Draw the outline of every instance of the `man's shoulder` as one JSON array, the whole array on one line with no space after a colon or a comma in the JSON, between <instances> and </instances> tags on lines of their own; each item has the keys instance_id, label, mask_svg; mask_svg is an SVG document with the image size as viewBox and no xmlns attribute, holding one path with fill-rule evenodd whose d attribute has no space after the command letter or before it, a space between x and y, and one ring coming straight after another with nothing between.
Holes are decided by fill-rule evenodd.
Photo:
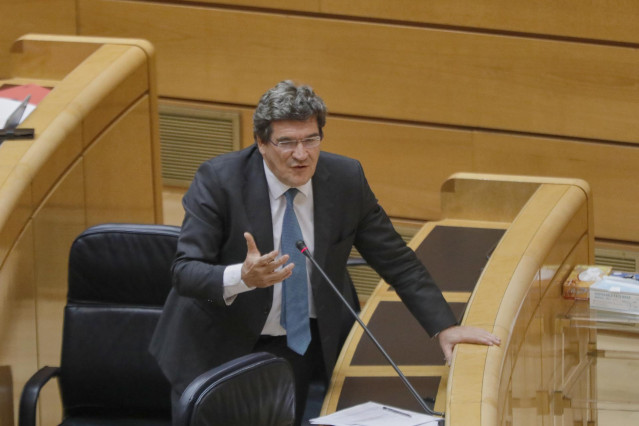
<instances>
[{"instance_id":1,"label":"man's shoulder","mask_svg":"<svg viewBox=\"0 0 639 426\"><path fill-rule=\"evenodd\" d=\"M237 151L233 151L219 155L208 160L209 162L218 163L224 163L236 161L244 161L251 158L256 157L261 157L261 155L255 144L253 144Z\"/></svg>"},{"instance_id":2,"label":"man's shoulder","mask_svg":"<svg viewBox=\"0 0 639 426\"><path fill-rule=\"evenodd\" d=\"M331 176L336 177L339 179L352 179L359 175L363 174L362 166L358 160L338 154L322 151L319 158L316 173L318 173L322 176Z\"/></svg>"},{"instance_id":3,"label":"man's shoulder","mask_svg":"<svg viewBox=\"0 0 639 426\"><path fill-rule=\"evenodd\" d=\"M227 170L234 170L235 172L239 169L255 162L257 164L261 164L261 155L255 145L250 146L240 150L222 154L205 161L200 167L206 169L214 169L217 173Z\"/></svg>"},{"instance_id":4,"label":"man's shoulder","mask_svg":"<svg viewBox=\"0 0 639 426\"><path fill-rule=\"evenodd\" d=\"M338 168L342 167L353 168L359 168L360 164L358 160L342 155L325 151L321 151L319 158L318 163L331 167L334 167Z\"/></svg>"}]
</instances>

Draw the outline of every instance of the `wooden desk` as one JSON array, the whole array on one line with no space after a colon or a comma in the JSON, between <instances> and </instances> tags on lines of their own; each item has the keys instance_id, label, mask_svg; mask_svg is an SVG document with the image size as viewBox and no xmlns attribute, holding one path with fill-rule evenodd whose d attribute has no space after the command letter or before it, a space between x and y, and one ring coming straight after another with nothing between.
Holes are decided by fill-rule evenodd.
<instances>
[{"instance_id":1,"label":"wooden desk","mask_svg":"<svg viewBox=\"0 0 639 426\"><path fill-rule=\"evenodd\" d=\"M572 302L561 298L561 283L574 264L593 262L592 202L588 185L581 180L469 174L456 174L442 185L442 209L445 219L425 225L410 244L440 284L446 298L465 324L484 328L502 337L502 346L460 345L456 348L450 368L444 365L441 351L412 318L386 283L381 282L362 311L361 317L372 329L408 378L423 396L435 398L435 411L446 411L446 425L486 425L535 423L538 416L550 417L555 407L553 400L558 370L570 365L557 365L554 343L556 313L568 311ZM327 413L361 402L371 400L416 410L417 406L390 367L386 365L356 324L349 337L338 361L322 411Z\"/></svg>"},{"instance_id":2,"label":"wooden desk","mask_svg":"<svg viewBox=\"0 0 639 426\"><path fill-rule=\"evenodd\" d=\"M133 222L158 223L162 221L161 187L154 62L154 51L150 43L140 40L62 36L26 35L15 42L11 50L11 73L0 77L0 84L22 84L33 83L53 88L21 126L35 128L35 140L7 140L0 147L0 363L2 369L0 389L8 390L16 404L26 379L43 365L59 365L62 319L66 293L67 259L71 242L85 227L104 222ZM43 424L59 423L60 413L55 385L45 388L42 402ZM4 406L3 419L12 408Z\"/></svg>"}]
</instances>

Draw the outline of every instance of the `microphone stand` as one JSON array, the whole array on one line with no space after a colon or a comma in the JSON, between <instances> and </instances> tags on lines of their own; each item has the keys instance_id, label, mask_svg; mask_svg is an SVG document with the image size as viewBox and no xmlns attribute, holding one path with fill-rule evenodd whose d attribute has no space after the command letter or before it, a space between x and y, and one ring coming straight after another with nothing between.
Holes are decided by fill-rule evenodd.
<instances>
[{"instance_id":1,"label":"microphone stand","mask_svg":"<svg viewBox=\"0 0 639 426\"><path fill-rule=\"evenodd\" d=\"M425 412L430 415L445 417L444 413L437 412L431 409L425 402L398 367L360 318L324 271L319 265L309 251L304 241L300 240L296 242L296 246L304 256L308 258L329 284L332 289L348 309L353 317L360 325L378 349L394 369L410 392Z\"/></svg>"}]
</instances>

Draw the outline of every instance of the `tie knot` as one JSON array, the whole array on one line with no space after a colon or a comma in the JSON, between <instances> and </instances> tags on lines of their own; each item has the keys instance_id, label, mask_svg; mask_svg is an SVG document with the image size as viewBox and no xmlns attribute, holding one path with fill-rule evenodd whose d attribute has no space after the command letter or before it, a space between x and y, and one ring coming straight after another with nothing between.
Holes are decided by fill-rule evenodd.
<instances>
[{"instance_id":1,"label":"tie knot","mask_svg":"<svg viewBox=\"0 0 639 426\"><path fill-rule=\"evenodd\" d=\"M298 193L299 192L297 188L290 188L285 192L285 196L289 204L292 204L295 198Z\"/></svg>"}]
</instances>

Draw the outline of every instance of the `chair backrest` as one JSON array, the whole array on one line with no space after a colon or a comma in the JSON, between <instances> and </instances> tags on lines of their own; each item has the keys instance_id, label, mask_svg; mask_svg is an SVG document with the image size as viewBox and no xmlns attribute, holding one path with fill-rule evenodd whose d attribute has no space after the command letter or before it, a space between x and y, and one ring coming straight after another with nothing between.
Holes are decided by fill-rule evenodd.
<instances>
[{"instance_id":1,"label":"chair backrest","mask_svg":"<svg viewBox=\"0 0 639 426\"><path fill-rule=\"evenodd\" d=\"M67 305L65 309L60 375L60 388L66 417L103 415L114 416L131 414L132 416L170 418L170 385L148 351L149 343L171 285L170 269L176 250L179 227L160 225L130 224L105 224L89 228L75 239L70 251Z\"/></svg>"},{"instance_id":2,"label":"chair backrest","mask_svg":"<svg viewBox=\"0 0 639 426\"><path fill-rule=\"evenodd\" d=\"M230 361L199 376L188 386L182 395L174 419L174 426L206 426L210 425L239 426L255 425L266 426L287 426L293 424L295 416L295 384L291 366L285 359L263 352L246 355Z\"/></svg>"}]
</instances>

